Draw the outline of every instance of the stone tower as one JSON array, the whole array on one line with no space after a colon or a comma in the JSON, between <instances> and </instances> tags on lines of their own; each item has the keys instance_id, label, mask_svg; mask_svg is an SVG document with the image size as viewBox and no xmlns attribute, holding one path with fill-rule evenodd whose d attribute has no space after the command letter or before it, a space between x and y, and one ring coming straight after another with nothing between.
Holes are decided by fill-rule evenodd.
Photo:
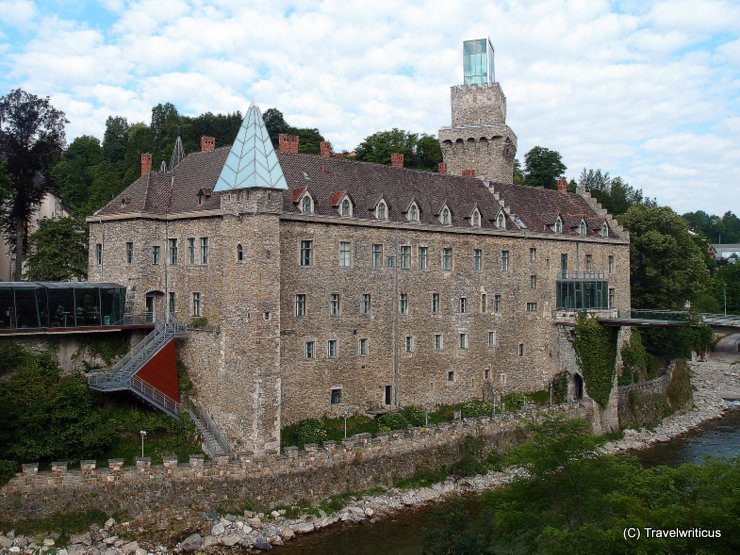
<instances>
[{"instance_id":1,"label":"stone tower","mask_svg":"<svg viewBox=\"0 0 740 555\"><path fill-rule=\"evenodd\" d=\"M443 157L448 173L456 175L474 175L482 180L513 183L513 166L517 145L517 137L506 124L506 99L499 83L495 81L493 48L489 38L464 41L463 50L464 84L451 86L451 126L440 129L439 136Z\"/></svg>"}]
</instances>

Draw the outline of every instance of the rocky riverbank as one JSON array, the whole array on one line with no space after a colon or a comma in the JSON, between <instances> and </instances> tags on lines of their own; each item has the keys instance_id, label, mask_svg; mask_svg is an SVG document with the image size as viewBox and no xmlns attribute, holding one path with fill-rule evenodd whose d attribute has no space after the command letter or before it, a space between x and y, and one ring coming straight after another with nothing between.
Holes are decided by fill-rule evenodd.
<instances>
[{"instance_id":1,"label":"rocky riverbank","mask_svg":"<svg viewBox=\"0 0 740 555\"><path fill-rule=\"evenodd\" d=\"M89 531L69 538L64 548L59 548L59 534L40 535L32 538L17 535L12 531L0 536L0 553L57 553L61 555L92 554L117 555L197 551L224 552L245 549L263 551L290 540L297 535L309 533L342 522L357 523L385 518L401 510L417 507L461 493L478 492L505 484L517 476L516 468L503 471L456 480L450 479L428 487L406 490L391 488L382 494L352 499L340 510L330 513L319 510L293 518L289 517L285 509L273 511L269 514L246 511L240 515L205 513L193 511L164 511L154 515L143 515L127 522L118 523L111 518L102 526L92 526ZM611 442L603 447L604 452L615 453L644 448L657 442L667 441L723 414L730 407L724 399L740 398L740 364L710 361L690 364L694 392L694 408L684 413L673 415L663 421L653 430L625 430L623 439Z\"/></svg>"}]
</instances>

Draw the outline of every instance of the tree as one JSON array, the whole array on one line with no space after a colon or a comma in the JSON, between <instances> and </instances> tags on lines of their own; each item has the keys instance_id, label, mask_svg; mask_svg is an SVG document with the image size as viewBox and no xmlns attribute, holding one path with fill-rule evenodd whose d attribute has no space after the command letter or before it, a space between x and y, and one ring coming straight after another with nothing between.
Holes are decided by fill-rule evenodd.
<instances>
[{"instance_id":1,"label":"tree","mask_svg":"<svg viewBox=\"0 0 740 555\"><path fill-rule=\"evenodd\" d=\"M563 163L561 159L561 155L557 152L540 146L535 146L530 151L525 154L525 168L524 173L525 185L530 186L537 187L541 186L550 189L557 189L557 179L562 176L567 168Z\"/></svg>"},{"instance_id":2,"label":"tree","mask_svg":"<svg viewBox=\"0 0 740 555\"><path fill-rule=\"evenodd\" d=\"M634 204L620 219L621 223L630 233L631 294L633 307L642 308L667 309L683 309L685 301L693 301L702 294L709 284L709 271L705 263L703 254L692 238L684 221L668 207L647 206L643 204Z\"/></svg>"},{"instance_id":3,"label":"tree","mask_svg":"<svg viewBox=\"0 0 740 555\"><path fill-rule=\"evenodd\" d=\"M84 222L73 218L40 219L39 229L29 236L29 254L27 260L26 278L32 281L60 281L83 280L87 275L87 228Z\"/></svg>"},{"instance_id":4,"label":"tree","mask_svg":"<svg viewBox=\"0 0 740 555\"><path fill-rule=\"evenodd\" d=\"M522 170L520 161L515 158L513 165L513 183L519 185L524 185L525 181L524 174Z\"/></svg>"},{"instance_id":5,"label":"tree","mask_svg":"<svg viewBox=\"0 0 740 555\"><path fill-rule=\"evenodd\" d=\"M579 186L585 188L611 215L618 216L624 213L632 206L639 203L644 203L650 206L657 206L654 200L643 198L642 190L636 189L632 187L620 177L611 178L608 172L603 172L599 169L595 170L591 169L587 170L584 168L579 178Z\"/></svg>"},{"instance_id":6,"label":"tree","mask_svg":"<svg viewBox=\"0 0 740 555\"><path fill-rule=\"evenodd\" d=\"M438 142L435 138L425 134L418 134L395 128L389 131L377 132L365 138L363 142L355 149L357 160L383 164L391 164L391 154L395 152L403 154L405 167L430 171L437 171L438 165L442 160L441 149Z\"/></svg>"},{"instance_id":7,"label":"tree","mask_svg":"<svg viewBox=\"0 0 740 555\"><path fill-rule=\"evenodd\" d=\"M6 236L15 247L15 276L19 279L22 273L24 253L28 232L28 224L36 206L53 187L52 179L44 175L61 156L65 143L64 126L67 122L64 113L54 108L48 98L41 98L17 88L0 99L0 156L6 163L14 193L7 215L1 223Z\"/></svg>"},{"instance_id":8,"label":"tree","mask_svg":"<svg viewBox=\"0 0 740 555\"><path fill-rule=\"evenodd\" d=\"M270 108L264 112L263 117L264 122L274 148L277 149L279 145L279 135L285 133L289 132L290 128L281 111L276 108Z\"/></svg>"},{"instance_id":9,"label":"tree","mask_svg":"<svg viewBox=\"0 0 740 555\"><path fill-rule=\"evenodd\" d=\"M54 166L51 173L56 183L60 195L72 210L78 211L88 200L93 182L93 169L103 161L103 152L99 140L94 137L83 135L72 142L64 153L63 158Z\"/></svg>"}]
</instances>

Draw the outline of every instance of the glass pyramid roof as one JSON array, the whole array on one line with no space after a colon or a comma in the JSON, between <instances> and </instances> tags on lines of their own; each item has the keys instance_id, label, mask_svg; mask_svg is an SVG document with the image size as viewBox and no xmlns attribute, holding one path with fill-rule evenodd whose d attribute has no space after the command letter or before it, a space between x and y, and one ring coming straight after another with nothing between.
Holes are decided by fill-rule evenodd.
<instances>
[{"instance_id":1,"label":"glass pyramid roof","mask_svg":"<svg viewBox=\"0 0 740 555\"><path fill-rule=\"evenodd\" d=\"M223 191L243 188L262 187L280 189L287 189L287 183L276 155L262 117L258 107L253 103L249 108L219 176L214 191Z\"/></svg>"}]
</instances>

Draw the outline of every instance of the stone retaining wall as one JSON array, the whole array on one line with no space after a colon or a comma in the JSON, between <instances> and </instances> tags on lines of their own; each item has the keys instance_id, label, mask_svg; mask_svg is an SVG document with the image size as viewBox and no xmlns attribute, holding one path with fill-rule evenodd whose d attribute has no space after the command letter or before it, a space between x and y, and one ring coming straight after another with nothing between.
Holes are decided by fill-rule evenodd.
<instances>
[{"instance_id":1,"label":"stone retaining wall","mask_svg":"<svg viewBox=\"0 0 740 555\"><path fill-rule=\"evenodd\" d=\"M499 450L513 441L523 418L540 419L549 413L593 419L593 405L589 401L542 408L532 408L512 414L468 420L372 437L368 434L361 434L340 442L326 441L322 447L308 444L303 451L289 446L284 454L268 453L258 457L246 452L232 459L224 455L206 463L202 455L191 456L189 463L179 463L176 457L165 458L163 465L152 465L148 458L138 459L135 467L124 467L122 459L111 459L107 468L97 468L94 461L82 461L79 469L69 469L66 462L52 463L52 471L38 472L38 464L23 465L23 471L0 490L0 519L42 518L55 513L99 509L108 513L121 512L136 514L161 508L187 507L207 510L251 501L261 508L293 503L301 499L316 501L347 491L357 491L379 486L389 486L421 469L454 464L460 457L460 449L465 436L485 437L486 452Z\"/></svg>"},{"instance_id":2,"label":"stone retaining wall","mask_svg":"<svg viewBox=\"0 0 740 555\"><path fill-rule=\"evenodd\" d=\"M619 400L618 404L619 410L619 424L621 428L630 428L663 418L667 415L666 411L670 409L667 398L667 391L672 379L675 363L672 363L665 374L650 381L618 387Z\"/></svg>"}]
</instances>

